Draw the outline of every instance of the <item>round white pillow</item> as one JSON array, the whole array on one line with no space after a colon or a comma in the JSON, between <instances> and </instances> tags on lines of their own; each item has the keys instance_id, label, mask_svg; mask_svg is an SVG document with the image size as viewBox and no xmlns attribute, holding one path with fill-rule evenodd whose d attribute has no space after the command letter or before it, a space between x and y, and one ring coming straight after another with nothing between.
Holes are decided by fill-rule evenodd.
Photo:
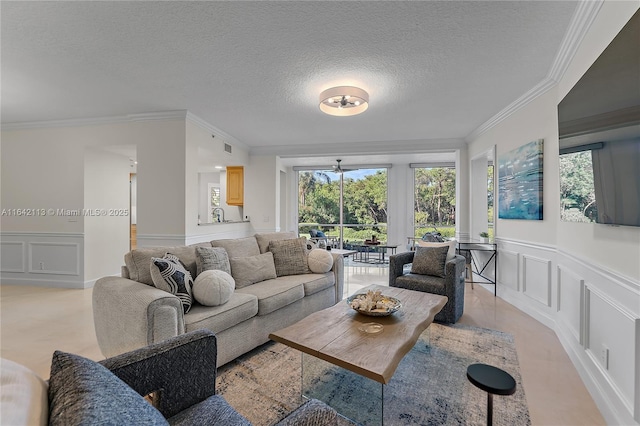
<instances>
[{"instance_id":1,"label":"round white pillow","mask_svg":"<svg viewBox=\"0 0 640 426\"><path fill-rule=\"evenodd\" d=\"M235 281L231 275L224 271L218 270L206 270L199 274L194 281L193 288L193 295L197 302L206 306L217 306L228 302L235 288Z\"/></svg>"},{"instance_id":2,"label":"round white pillow","mask_svg":"<svg viewBox=\"0 0 640 426\"><path fill-rule=\"evenodd\" d=\"M333 258L332 254L328 251L323 249L314 249L309 252L308 257L308 265L310 270L314 273L326 273L330 271L333 265Z\"/></svg>"}]
</instances>

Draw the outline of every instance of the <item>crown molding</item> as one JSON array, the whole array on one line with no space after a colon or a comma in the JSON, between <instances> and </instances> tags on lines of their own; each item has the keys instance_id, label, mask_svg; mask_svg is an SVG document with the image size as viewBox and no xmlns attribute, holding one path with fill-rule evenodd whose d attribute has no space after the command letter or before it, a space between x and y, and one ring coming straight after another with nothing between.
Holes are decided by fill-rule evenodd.
<instances>
[{"instance_id":1,"label":"crown molding","mask_svg":"<svg viewBox=\"0 0 640 426\"><path fill-rule=\"evenodd\" d=\"M251 149L248 145L220 129L212 125L201 118L192 113L187 111L186 115L186 119L192 123L196 125L222 139L226 142L236 146L241 147L248 151Z\"/></svg>"},{"instance_id":2,"label":"crown molding","mask_svg":"<svg viewBox=\"0 0 640 426\"><path fill-rule=\"evenodd\" d=\"M464 138L469 144L483 134L507 119L509 117L522 108L549 90L557 84L556 82L548 77L547 77L523 95L484 123Z\"/></svg>"},{"instance_id":3,"label":"crown molding","mask_svg":"<svg viewBox=\"0 0 640 426\"><path fill-rule=\"evenodd\" d=\"M568 68L579 47L600 10L605 0L589 0L580 2L573 16L564 38L558 51L547 76L556 82L559 82Z\"/></svg>"},{"instance_id":4,"label":"crown molding","mask_svg":"<svg viewBox=\"0 0 640 426\"><path fill-rule=\"evenodd\" d=\"M481 125L463 139L469 143L505 120L517 111L548 91L558 83L568 68L585 36L601 8L605 0L583 0L578 5L554 60L546 77L539 83L515 101Z\"/></svg>"},{"instance_id":5,"label":"crown molding","mask_svg":"<svg viewBox=\"0 0 640 426\"><path fill-rule=\"evenodd\" d=\"M45 128L78 127L101 125L147 121L164 120L185 119L189 112L185 110L175 110L173 111L168 111L130 114L117 116L94 117L88 118L54 120L27 122L1 123L2 130L19 130Z\"/></svg>"},{"instance_id":6,"label":"crown molding","mask_svg":"<svg viewBox=\"0 0 640 426\"><path fill-rule=\"evenodd\" d=\"M333 143L329 144L322 143L310 144L302 146L298 145L287 145L255 147L251 148L251 155L277 155L283 158L306 156L326 156L329 151L333 155L355 155L364 154L371 155L388 154L434 152L439 151L446 152L467 147L467 143L462 138L452 138L450 139L429 139L413 140L381 141L353 143Z\"/></svg>"}]
</instances>

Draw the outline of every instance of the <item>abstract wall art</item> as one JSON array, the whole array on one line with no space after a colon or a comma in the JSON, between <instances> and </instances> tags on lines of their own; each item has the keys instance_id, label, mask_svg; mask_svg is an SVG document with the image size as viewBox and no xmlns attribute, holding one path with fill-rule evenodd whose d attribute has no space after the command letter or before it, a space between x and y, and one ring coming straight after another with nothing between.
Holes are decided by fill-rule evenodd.
<instances>
[{"instance_id":1,"label":"abstract wall art","mask_svg":"<svg viewBox=\"0 0 640 426\"><path fill-rule=\"evenodd\" d=\"M499 155L498 184L499 218L508 219L543 220L543 140L541 139L526 144L509 152Z\"/></svg>"}]
</instances>

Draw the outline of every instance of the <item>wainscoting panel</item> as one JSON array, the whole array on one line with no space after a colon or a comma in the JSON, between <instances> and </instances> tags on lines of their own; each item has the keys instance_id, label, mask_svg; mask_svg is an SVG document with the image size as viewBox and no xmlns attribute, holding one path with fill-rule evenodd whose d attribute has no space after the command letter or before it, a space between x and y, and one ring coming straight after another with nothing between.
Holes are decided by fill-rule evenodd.
<instances>
[{"instance_id":1,"label":"wainscoting panel","mask_svg":"<svg viewBox=\"0 0 640 426\"><path fill-rule=\"evenodd\" d=\"M604 292L587 283L586 288L587 321L586 334L586 350L595 364L609 382L614 391L618 395L629 412L634 412L635 379L637 372L635 368L637 359L640 354L636 353L635 339L639 320L634 314L623 309Z\"/></svg>"},{"instance_id":2,"label":"wainscoting panel","mask_svg":"<svg viewBox=\"0 0 640 426\"><path fill-rule=\"evenodd\" d=\"M498 251L499 262L498 260L498 269L499 285L510 288L515 291L519 291L519 253L517 252L505 249L502 249Z\"/></svg>"},{"instance_id":3,"label":"wainscoting panel","mask_svg":"<svg viewBox=\"0 0 640 426\"><path fill-rule=\"evenodd\" d=\"M38 233L4 232L0 234L2 241L0 246L2 262L0 277L3 283L17 285L27 285L66 288L85 288L84 277L84 235L79 233Z\"/></svg>"},{"instance_id":4,"label":"wainscoting panel","mask_svg":"<svg viewBox=\"0 0 640 426\"><path fill-rule=\"evenodd\" d=\"M25 246L24 242L18 241L2 241L0 244L1 249L0 266L0 272L4 272L25 273Z\"/></svg>"},{"instance_id":5,"label":"wainscoting panel","mask_svg":"<svg viewBox=\"0 0 640 426\"><path fill-rule=\"evenodd\" d=\"M524 254L522 257L523 277L523 293L532 299L541 304L551 307L551 260L544 259Z\"/></svg>"},{"instance_id":6,"label":"wainscoting panel","mask_svg":"<svg viewBox=\"0 0 640 426\"><path fill-rule=\"evenodd\" d=\"M584 288L585 284L584 279L579 276L564 266L558 264L557 271L557 308L558 316L561 321L568 329L579 344L584 345L584 339L583 335L584 323L583 319L585 311L584 306Z\"/></svg>"},{"instance_id":7,"label":"wainscoting panel","mask_svg":"<svg viewBox=\"0 0 640 426\"><path fill-rule=\"evenodd\" d=\"M60 275L73 275L78 276L80 273L80 244L76 243L54 242L29 242L28 247L29 273Z\"/></svg>"}]
</instances>

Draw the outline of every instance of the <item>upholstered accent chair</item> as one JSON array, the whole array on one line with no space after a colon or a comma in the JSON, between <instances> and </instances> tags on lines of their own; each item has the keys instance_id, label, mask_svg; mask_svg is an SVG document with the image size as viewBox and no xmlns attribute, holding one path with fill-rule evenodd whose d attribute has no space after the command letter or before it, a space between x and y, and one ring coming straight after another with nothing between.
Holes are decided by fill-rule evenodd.
<instances>
[{"instance_id":1,"label":"upholstered accent chair","mask_svg":"<svg viewBox=\"0 0 640 426\"><path fill-rule=\"evenodd\" d=\"M408 266L413 263L414 257L422 248L418 247L416 251L405 252L390 256L389 265L389 286L431 293L448 297L448 301L444 307L435 317L435 321L447 323L456 323L463 314L464 306L465 271L465 258L457 254L450 260L445 262L442 274L436 275L413 273Z\"/></svg>"},{"instance_id":2,"label":"upholstered accent chair","mask_svg":"<svg viewBox=\"0 0 640 426\"><path fill-rule=\"evenodd\" d=\"M31 424L72 425L110 424L115 425L204 425L251 426L250 422L233 408L215 389L216 379L217 338L209 330L197 330L176 337L97 362L72 354L56 351L53 356L50 381L46 382L26 367L3 358L0 364L0 392L2 396L1 424L14 425ZM274 426L337 426L337 411L318 400L310 399Z\"/></svg>"}]
</instances>

